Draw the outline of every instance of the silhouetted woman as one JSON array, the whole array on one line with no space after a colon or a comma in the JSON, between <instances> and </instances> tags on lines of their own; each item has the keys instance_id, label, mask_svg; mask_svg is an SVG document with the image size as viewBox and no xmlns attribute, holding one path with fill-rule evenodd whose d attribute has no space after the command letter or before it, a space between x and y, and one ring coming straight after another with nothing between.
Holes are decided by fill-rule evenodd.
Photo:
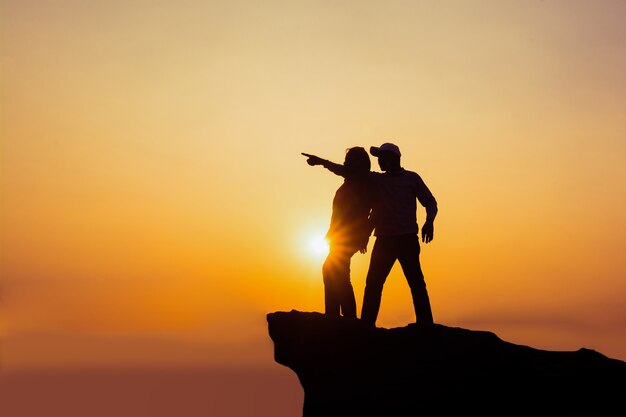
<instances>
[{"instance_id":1,"label":"silhouetted woman","mask_svg":"<svg viewBox=\"0 0 626 417\"><path fill-rule=\"evenodd\" d=\"M352 256L358 251L362 253L366 253L369 237L373 228L369 218L373 202L370 175L371 162L367 151L361 147L351 147L346 152L344 165L339 165L310 154L302 154L308 157L307 162L310 166L321 165L333 172L344 177L344 182L337 190L334 196L329 230L326 235L330 249L322 268L325 300L325 314L336 316L343 316L356 319L356 305L354 293L350 278L350 265Z\"/></svg>"}]
</instances>

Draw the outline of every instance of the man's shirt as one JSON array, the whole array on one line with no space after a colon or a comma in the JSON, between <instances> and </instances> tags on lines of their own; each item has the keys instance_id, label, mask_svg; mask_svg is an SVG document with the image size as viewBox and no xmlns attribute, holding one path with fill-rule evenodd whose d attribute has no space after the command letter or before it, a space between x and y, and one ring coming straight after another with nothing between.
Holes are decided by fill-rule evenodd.
<instances>
[{"instance_id":1,"label":"man's shirt","mask_svg":"<svg viewBox=\"0 0 626 417\"><path fill-rule=\"evenodd\" d=\"M403 169L395 173L383 173L373 172L372 175L375 188L376 201L372 214L375 227L374 236L387 236L418 233L417 212L417 201L426 208L438 206L436 200L431 192L422 179L417 173Z\"/></svg>"}]
</instances>

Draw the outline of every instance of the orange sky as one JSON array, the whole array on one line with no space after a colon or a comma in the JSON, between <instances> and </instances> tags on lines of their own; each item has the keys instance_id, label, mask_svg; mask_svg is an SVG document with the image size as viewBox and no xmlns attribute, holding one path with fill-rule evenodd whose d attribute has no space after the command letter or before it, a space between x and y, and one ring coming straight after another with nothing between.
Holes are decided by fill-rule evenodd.
<instances>
[{"instance_id":1,"label":"orange sky","mask_svg":"<svg viewBox=\"0 0 626 417\"><path fill-rule=\"evenodd\" d=\"M437 323L492 331L508 341L546 349L571 350L586 347L626 361L626 219L626 25L626 3L619 1L441 1L346 1L340 2L256 1L66 1L48 2L0 0L0 243L2 366L7 369L31 367L204 365L273 366L272 347L266 332L265 313L278 310L323 311L321 258L308 245L328 227L332 197L341 180L318 167L309 167L299 152L310 152L341 162L345 148L396 142L403 152L403 165L420 173L440 203L433 242L422 249L422 261ZM384 290L379 326L403 326L414 319L407 284L395 267ZM353 258L353 280L359 310L369 253Z\"/></svg>"}]
</instances>

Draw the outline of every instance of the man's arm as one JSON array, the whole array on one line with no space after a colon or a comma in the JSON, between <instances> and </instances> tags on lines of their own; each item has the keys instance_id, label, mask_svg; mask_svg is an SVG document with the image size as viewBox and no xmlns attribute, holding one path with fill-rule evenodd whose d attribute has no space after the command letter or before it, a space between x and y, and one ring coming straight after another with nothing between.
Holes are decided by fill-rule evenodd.
<instances>
[{"instance_id":1,"label":"man's arm","mask_svg":"<svg viewBox=\"0 0 626 417\"><path fill-rule=\"evenodd\" d=\"M435 198L419 175L417 175L417 198L420 203L426 210L426 219L424 224L422 227L422 242L427 243L431 242L434 237L434 221L438 211L438 206Z\"/></svg>"},{"instance_id":2,"label":"man's arm","mask_svg":"<svg viewBox=\"0 0 626 417\"><path fill-rule=\"evenodd\" d=\"M337 164L333 162L326 160L314 155L305 153L301 153L302 155L307 157L307 163L311 166L320 165L327 169L333 173L339 176L345 177L346 170L344 166L340 164Z\"/></svg>"},{"instance_id":3,"label":"man's arm","mask_svg":"<svg viewBox=\"0 0 626 417\"><path fill-rule=\"evenodd\" d=\"M428 243L433 240L434 234L434 220L436 216L438 211L438 207L436 201L433 196L432 202L425 206L426 210L426 219L424 224L422 227L422 240L424 243Z\"/></svg>"}]
</instances>

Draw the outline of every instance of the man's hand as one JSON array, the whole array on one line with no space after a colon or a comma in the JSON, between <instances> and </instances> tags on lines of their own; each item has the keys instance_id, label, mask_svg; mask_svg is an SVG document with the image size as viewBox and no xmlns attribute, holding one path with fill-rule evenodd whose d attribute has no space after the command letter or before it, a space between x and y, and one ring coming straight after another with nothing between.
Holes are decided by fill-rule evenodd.
<instances>
[{"instance_id":1,"label":"man's hand","mask_svg":"<svg viewBox=\"0 0 626 417\"><path fill-rule=\"evenodd\" d=\"M365 243L359 250L360 253L363 254L367 253L367 242L365 242Z\"/></svg>"},{"instance_id":2,"label":"man's hand","mask_svg":"<svg viewBox=\"0 0 626 417\"><path fill-rule=\"evenodd\" d=\"M361 246L358 251L362 254L368 253L367 252L367 247L369 240L369 236L368 236L366 237L365 237L359 246Z\"/></svg>"},{"instance_id":3,"label":"man's hand","mask_svg":"<svg viewBox=\"0 0 626 417\"><path fill-rule=\"evenodd\" d=\"M307 157L308 158L306 162L311 166L320 165L322 165L324 161L323 159L314 155L305 153L301 153L302 155Z\"/></svg>"},{"instance_id":4,"label":"man's hand","mask_svg":"<svg viewBox=\"0 0 626 417\"><path fill-rule=\"evenodd\" d=\"M422 242L427 243L428 243L433 240L434 230L434 226L432 222L425 222L422 228Z\"/></svg>"}]
</instances>

